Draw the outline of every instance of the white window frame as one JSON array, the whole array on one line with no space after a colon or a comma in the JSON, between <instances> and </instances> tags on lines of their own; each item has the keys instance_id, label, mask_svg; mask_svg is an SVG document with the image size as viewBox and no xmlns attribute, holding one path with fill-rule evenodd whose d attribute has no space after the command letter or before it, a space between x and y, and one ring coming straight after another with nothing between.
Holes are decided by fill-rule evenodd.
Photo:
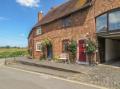
<instances>
[{"instance_id":1,"label":"white window frame","mask_svg":"<svg viewBox=\"0 0 120 89\"><path fill-rule=\"evenodd\" d=\"M42 34L42 30L39 26L39 28L37 28L36 33L36 35L38 35Z\"/></svg>"},{"instance_id":2,"label":"white window frame","mask_svg":"<svg viewBox=\"0 0 120 89\"><path fill-rule=\"evenodd\" d=\"M41 47L42 48L42 47L41 42L37 42L36 45L36 51L43 51L41 50L43 49L38 49L38 45L40 45Z\"/></svg>"}]
</instances>

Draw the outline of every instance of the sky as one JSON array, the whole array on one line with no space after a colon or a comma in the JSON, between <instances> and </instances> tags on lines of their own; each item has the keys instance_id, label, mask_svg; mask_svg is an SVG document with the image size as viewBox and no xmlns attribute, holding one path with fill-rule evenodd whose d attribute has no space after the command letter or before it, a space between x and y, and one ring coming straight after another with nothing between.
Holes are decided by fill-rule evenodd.
<instances>
[{"instance_id":1,"label":"sky","mask_svg":"<svg viewBox=\"0 0 120 89\"><path fill-rule=\"evenodd\" d=\"M27 42L28 44L27 38L30 31L35 24L38 20L37 21L38 17L37 19L38 12L42 11L44 15L53 7L61 4L67 1L68 0L0 0L0 46L7 46L5 45L14 46L23 47L27 47Z\"/></svg>"}]
</instances>

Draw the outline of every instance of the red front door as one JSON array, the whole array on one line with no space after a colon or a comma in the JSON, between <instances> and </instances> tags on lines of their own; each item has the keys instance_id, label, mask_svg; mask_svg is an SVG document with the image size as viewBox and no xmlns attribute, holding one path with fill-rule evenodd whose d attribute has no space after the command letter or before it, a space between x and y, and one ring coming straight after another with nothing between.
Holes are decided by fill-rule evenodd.
<instances>
[{"instance_id":1,"label":"red front door","mask_svg":"<svg viewBox=\"0 0 120 89\"><path fill-rule=\"evenodd\" d=\"M82 62L86 62L86 58L85 47L85 40L80 40L79 43L79 61Z\"/></svg>"}]
</instances>

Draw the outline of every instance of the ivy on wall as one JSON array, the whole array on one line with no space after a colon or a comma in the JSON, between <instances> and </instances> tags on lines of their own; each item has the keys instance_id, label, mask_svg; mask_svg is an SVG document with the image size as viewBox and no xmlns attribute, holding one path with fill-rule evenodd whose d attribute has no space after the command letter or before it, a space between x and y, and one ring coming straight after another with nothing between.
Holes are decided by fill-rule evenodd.
<instances>
[{"instance_id":1,"label":"ivy on wall","mask_svg":"<svg viewBox=\"0 0 120 89\"><path fill-rule=\"evenodd\" d=\"M86 43L86 53L89 54L93 54L96 50L96 46L94 42L90 39L88 39Z\"/></svg>"}]
</instances>

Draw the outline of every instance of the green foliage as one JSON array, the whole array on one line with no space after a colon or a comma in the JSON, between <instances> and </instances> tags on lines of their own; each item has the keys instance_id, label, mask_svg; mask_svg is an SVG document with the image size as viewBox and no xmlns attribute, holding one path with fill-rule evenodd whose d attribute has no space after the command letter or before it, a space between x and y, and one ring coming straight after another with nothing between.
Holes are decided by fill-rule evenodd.
<instances>
[{"instance_id":1,"label":"green foliage","mask_svg":"<svg viewBox=\"0 0 120 89\"><path fill-rule=\"evenodd\" d=\"M50 46L48 47L52 46L51 41L50 40L46 38L47 39L45 39L41 42L43 55L42 58L43 56L42 60L43 58L46 59L47 58L46 51L47 47ZM41 58L40 57L40 59L41 59Z\"/></svg>"},{"instance_id":2,"label":"green foliage","mask_svg":"<svg viewBox=\"0 0 120 89\"><path fill-rule=\"evenodd\" d=\"M59 56L54 56L53 59L55 61L59 61Z\"/></svg>"},{"instance_id":3,"label":"green foliage","mask_svg":"<svg viewBox=\"0 0 120 89\"><path fill-rule=\"evenodd\" d=\"M14 49L11 48L7 49L0 49L0 58L4 58L13 57L24 56L28 55L28 53L26 49Z\"/></svg>"},{"instance_id":4,"label":"green foliage","mask_svg":"<svg viewBox=\"0 0 120 89\"><path fill-rule=\"evenodd\" d=\"M29 50L28 51L29 56L32 56L32 52L33 51Z\"/></svg>"},{"instance_id":5,"label":"green foliage","mask_svg":"<svg viewBox=\"0 0 120 89\"><path fill-rule=\"evenodd\" d=\"M77 45L76 41L72 40L70 44L69 45L69 51L73 54L75 55L77 50Z\"/></svg>"},{"instance_id":6,"label":"green foliage","mask_svg":"<svg viewBox=\"0 0 120 89\"><path fill-rule=\"evenodd\" d=\"M40 58L40 60L45 60L46 59L45 55L42 55Z\"/></svg>"},{"instance_id":7,"label":"green foliage","mask_svg":"<svg viewBox=\"0 0 120 89\"><path fill-rule=\"evenodd\" d=\"M91 54L95 52L96 48L96 47L95 43L91 40L90 39L87 41L86 52L89 54Z\"/></svg>"},{"instance_id":8,"label":"green foliage","mask_svg":"<svg viewBox=\"0 0 120 89\"><path fill-rule=\"evenodd\" d=\"M69 45L70 57L73 61L76 57L77 48L77 44L76 41L72 40L70 44Z\"/></svg>"},{"instance_id":9,"label":"green foliage","mask_svg":"<svg viewBox=\"0 0 120 89\"><path fill-rule=\"evenodd\" d=\"M44 39L41 44L42 44L43 47L50 46L51 46L51 41L48 39Z\"/></svg>"}]
</instances>

